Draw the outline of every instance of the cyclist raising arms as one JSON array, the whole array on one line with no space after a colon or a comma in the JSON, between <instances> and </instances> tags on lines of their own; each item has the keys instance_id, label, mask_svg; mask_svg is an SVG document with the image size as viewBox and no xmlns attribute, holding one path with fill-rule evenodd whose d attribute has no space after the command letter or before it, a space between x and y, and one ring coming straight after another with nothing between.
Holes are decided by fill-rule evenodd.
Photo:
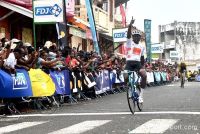
<instances>
[{"instance_id":1,"label":"cyclist raising arms","mask_svg":"<svg viewBox=\"0 0 200 134\"><path fill-rule=\"evenodd\" d=\"M137 29L132 26L134 22L133 17L128 27L127 40L126 47L127 51L126 58L126 65L125 70L134 71L138 71L140 76L141 76L141 82L139 98L139 103L143 103L143 91L146 86L146 72L143 67L144 65L144 52L145 50L142 44L139 43L141 39L141 33Z\"/></svg>"}]
</instances>

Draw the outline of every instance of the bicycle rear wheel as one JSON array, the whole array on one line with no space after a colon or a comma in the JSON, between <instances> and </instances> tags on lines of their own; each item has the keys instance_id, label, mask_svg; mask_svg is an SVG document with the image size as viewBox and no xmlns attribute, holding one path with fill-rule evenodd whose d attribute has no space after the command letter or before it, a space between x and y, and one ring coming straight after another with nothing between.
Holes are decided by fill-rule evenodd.
<instances>
[{"instance_id":1,"label":"bicycle rear wheel","mask_svg":"<svg viewBox=\"0 0 200 134\"><path fill-rule=\"evenodd\" d=\"M135 112L135 102L133 94L133 89L129 88L127 90L127 99L129 108L132 114L136 113Z\"/></svg>"}]
</instances>

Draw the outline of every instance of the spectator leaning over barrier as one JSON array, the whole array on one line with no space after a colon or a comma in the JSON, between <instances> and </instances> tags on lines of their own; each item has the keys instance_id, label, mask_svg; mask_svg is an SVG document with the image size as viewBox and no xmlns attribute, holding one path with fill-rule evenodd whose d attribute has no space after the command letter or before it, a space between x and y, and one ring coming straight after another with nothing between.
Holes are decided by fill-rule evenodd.
<instances>
[{"instance_id":1,"label":"spectator leaning over barrier","mask_svg":"<svg viewBox=\"0 0 200 134\"><path fill-rule=\"evenodd\" d=\"M37 62L37 67L43 69L47 69L52 68L57 65L57 62L60 61L60 58L57 58L53 60L49 61L48 58L48 53L47 52L42 50L40 53L40 55Z\"/></svg>"},{"instance_id":2,"label":"spectator leaning over barrier","mask_svg":"<svg viewBox=\"0 0 200 134\"><path fill-rule=\"evenodd\" d=\"M10 74L15 74L15 72L16 58L14 52L14 50L16 46L16 44L9 42L9 44L7 44L7 51L6 56L4 60L4 62L3 69Z\"/></svg>"},{"instance_id":3,"label":"spectator leaning over barrier","mask_svg":"<svg viewBox=\"0 0 200 134\"><path fill-rule=\"evenodd\" d=\"M73 50L72 49L71 56L70 55L71 59L69 63L69 68L73 70L77 68L78 68L78 67L80 63L79 61L78 63L77 56L77 52Z\"/></svg>"},{"instance_id":4,"label":"spectator leaning over barrier","mask_svg":"<svg viewBox=\"0 0 200 134\"><path fill-rule=\"evenodd\" d=\"M135 27L132 32L132 30L134 21L133 18L130 23L128 28L127 39L126 47L127 49L126 65L125 69L127 70L134 71L139 71L139 73L141 76L141 89L139 97L139 102L142 103L143 103L143 91L146 86L146 73L144 68L143 70L144 62L144 52L145 50L143 46L139 43L141 38L141 33Z\"/></svg>"},{"instance_id":5,"label":"spectator leaning over barrier","mask_svg":"<svg viewBox=\"0 0 200 134\"><path fill-rule=\"evenodd\" d=\"M0 68L4 67L3 66L4 60L7 59L10 53L10 42L9 41L4 43L4 47L1 47L0 54Z\"/></svg>"},{"instance_id":6,"label":"spectator leaning over barrier","mask_svg":"<svg viewBox=\"0 0 200 134\"><path fill-rule=\"evenodd\" d=\"M17 47L17 44L13 41L11 41L10 52L10 53L6 59L4 61L4 70L7 72L11 74L15 74L16 70L15 72L15 68L24 68L28 70L29 68L26 67L26 66L18 64L17 63L24 55L24 53L23 48Z\"/></svg>"},{"instance_id":7,"label":"spectator leaning over barrier","mask_svg":"<svg viewBox=\"0 0 200 134\"><path fill-rule=\"evenodd\" d=\"M32 64L36 57L34 48L32 47L30 43L26 43L22 45L20 46L22 47L18 46L18 47L20 50L21 54L19 58L18 60L17 58L17 65L21 66L22 67L27 70L28 70L33 67L33 64Z\"/></svg>"},{"instance_id":8,"label":"spectator leaning over barrier","mask_svg":"<svg viewBox=\"0 0 200 134\"><path fill-rule=\"evenodd\" d=\"M26 52L23 47L19 47L15 49L14 50L17 64L16 62L16 68L22 68L27 70L28 71L31 67L32 66L28 65L28 63L26 59L25 60Z\"/></svg>"}]
</instances>

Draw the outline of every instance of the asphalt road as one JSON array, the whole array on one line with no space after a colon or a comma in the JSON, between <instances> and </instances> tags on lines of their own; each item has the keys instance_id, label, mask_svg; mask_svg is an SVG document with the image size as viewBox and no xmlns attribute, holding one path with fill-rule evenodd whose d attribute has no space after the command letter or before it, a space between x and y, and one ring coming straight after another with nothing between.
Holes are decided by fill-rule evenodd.
<instances>
[{"instance_id":1,"label":"asphalt road","mask_svg":"<svg viewBox=\"0 0 200 134\"><path fill-rule=\"evenodd\" d=\"M138 112L134 115L131 114L128 107L125 93L115 94L101 97L102 98L81 102L77 104L65 104L61 107L50 111L44 111L37 113L33 113L25 114L18 116L11 116L4 118L0 118L0 133L23 134L49 134L71 134L75 133L92 134L117 134L140 133L153 133L176 134L196 134L200 133L200 87L200 83L196 82L187 82L184 89L179 87L179 83L173 83L168 85L155 87L151 87L146 89L144 93L144 108L142 112Z\"/></svg>"}]
</instances>

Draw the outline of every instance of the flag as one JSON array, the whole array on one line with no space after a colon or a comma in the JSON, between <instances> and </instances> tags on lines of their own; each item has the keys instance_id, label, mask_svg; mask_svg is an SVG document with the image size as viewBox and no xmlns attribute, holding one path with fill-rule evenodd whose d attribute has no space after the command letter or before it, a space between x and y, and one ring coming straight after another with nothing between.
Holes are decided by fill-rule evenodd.
<instances>
[{"instance_id":1,"label":"flag","mask_svg":"<svg viewBox=\"0 0 200 134\"><path fill-rule=\"evenodd\" d=\"M56 26L57 33L59 42L60 49L62 49L66 46L68 46L67 41L67 33L66 29L67 27L65 23L57 23Z\"/></svg>"},{"instance_id":2,"label":"flag","mask_svg":"<svg viewBox=\"0 0 200 134\"><path fill-rule=\"evenodd\" d=\"M126 25L126 14L124 8L122 4L120 4L120 11L122 18L122 23L125 28Z\"/></svg>"},{"instance_id":3,"label":"flag","mask_svg":"<svg viewBox=\"0 0 200 134\"><path fill-rule=\"evenodd\" d=\"M94 16L92 8L92 5L90 0L86 0L85 2L86 2L87 13L88 15L90 26L92 33L93 41L95 50L100 56L99 46L97 38L97 35L95 23Z\"/></svg>"},{"instance_id":4,"label":"flag","mask_svg":"<svg viewBox=\"0 0 200 134\"><path fill-rule=\"evenodd\" d=\"M122 4L120 4L120 12L122 17L122 21L123 27L126 27L126 15L125 10ZM125 48L124 50L125 46L124 44L120 47L121 51L121 54L125 54Z\"/></svg>"},{"instance_id":5,"label":"flag","mask_svg":"<svg viewBox=\"0 0 200 134\"><path fill-rule=\"evenodd\" d=\"M145 19L144 22L144 27L145 37L146 45L147 51L146 49L147 53L147 58L148 62L151 62L151 56L152 58L151 53L151 20Z\"/></svg>"}]
</instances>

